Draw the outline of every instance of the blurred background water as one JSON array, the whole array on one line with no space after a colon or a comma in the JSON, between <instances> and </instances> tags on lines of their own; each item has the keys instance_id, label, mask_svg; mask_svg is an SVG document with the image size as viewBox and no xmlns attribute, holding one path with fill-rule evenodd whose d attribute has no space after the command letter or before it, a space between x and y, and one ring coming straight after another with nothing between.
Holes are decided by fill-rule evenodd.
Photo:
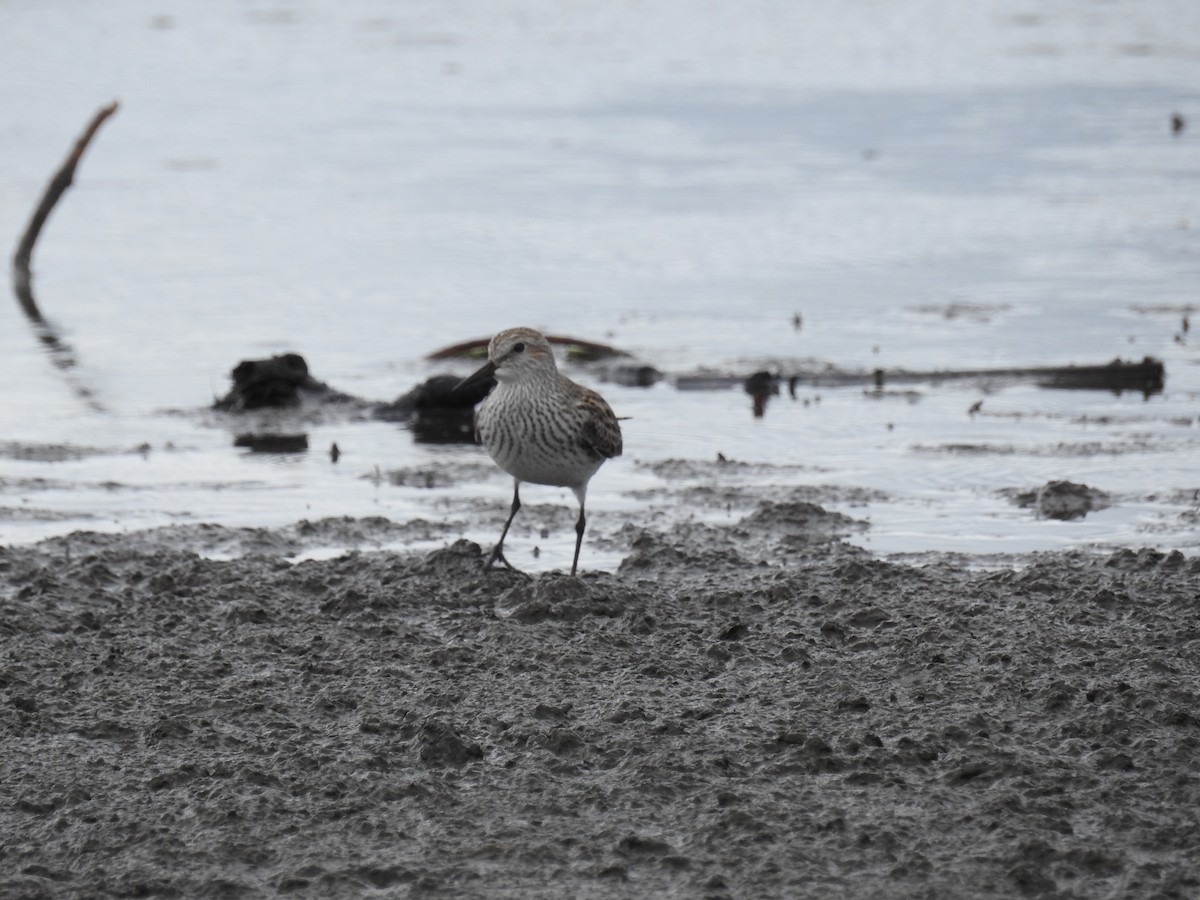
<instances>
[{"instance_id":1,"label":"blurred background water","mask_svg":"<svg viewBox=\"0 0 1200 900\"><path fill-rule=\"evenodd\" d=\"M24 542L77 529L127 530L174 522L274 525L331 515L462 520L462 534L487 543L506 509L511 485L498 471L431 489L378 477L391 470L483 462L479 448L421 445L400 425L334 421L309 428L309 454L257 455L232 447L232 428L203 415L239 359L300 351L317 377L354 395L389 400L446 367L425 362L426 352L519 323L616 345L667 372L781 370L815 360L850 367L967 368L1095 363L1153 355L1167 364L1166 392L1153 397L952 382L873 400L859 387L803 389L752 421L744 393L600 386L625 422L626 454L596 477L588 505L601 532L606 512L636 517L649 491L664 490L657 517L709 515L674 500L655 462L725 457L775 466L752 475L766 491L813 483L873 488L881 499L846 511L873 524L857 541L877 552L996 552L1117 545L1199 548L1200 332L1183 332L1183 316L1196 318L1200 192L1200 6L1187 0L800 2L699 3L692 0L452 3L312 0L1 1L0 237L14 247L47 181L95 110L116 98L122 107L97 136L34 253L38 303L75 353L75 367L57 368L15 302L0 303L0 542ZM1063 477L1113 493L1115 505L1076 522L1040 521L999 494ZM569 523L560 542L533 566L561 566L570 552ZM571 505L570 493L543 488L526 500ZM324 450L335 441L345 454L335 466ZM472 503L489 505L485 518L462 514Z\"/></svg>"}]
</instances>

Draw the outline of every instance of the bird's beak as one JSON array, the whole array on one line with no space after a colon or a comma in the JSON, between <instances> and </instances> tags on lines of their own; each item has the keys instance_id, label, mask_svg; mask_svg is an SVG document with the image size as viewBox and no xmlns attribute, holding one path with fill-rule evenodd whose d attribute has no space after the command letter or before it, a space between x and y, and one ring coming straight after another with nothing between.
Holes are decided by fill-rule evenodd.
<instances>
[{"instance_id":1,"label":"bird's beak","mask_svg":"<svg viewBox=\"0 0 1200 900\"><path fill-rule=\"evenodd\" d=\"M483 383L493 378L496 367L495 363L489 361L475 372L460 382L454 387L453 392L458 393Z\"/></svg>"}]
</instances>

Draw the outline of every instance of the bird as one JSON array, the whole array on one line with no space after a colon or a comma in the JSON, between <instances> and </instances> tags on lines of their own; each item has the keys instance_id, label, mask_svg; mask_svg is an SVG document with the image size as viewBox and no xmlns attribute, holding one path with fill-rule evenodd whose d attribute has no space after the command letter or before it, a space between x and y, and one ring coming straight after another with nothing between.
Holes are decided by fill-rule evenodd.
<instances>
[{"instance_id":1,"label":"bird","mask_svg":"<svg viewBox=\"0 0 1200 900\"><path fill-rule=\"evenodd\" d=\"M502 549L509 529L521 506L520 487L525 483L571 488L580 504L571 576L576 575L586 522L585 505L588 483L606 461L623 454L623 441L619 421L610 406L597 392L576 383L558 371L549 341L538 331L524 326L499 331L489 342L487 363L459 383L455 391L466 391L494 378L495 386L478 407L475 416L476 437L496 464L514 479L511 510L498 541L486 564L489 569L498 562L513 570Z\"/></svg>"}]
</instances>

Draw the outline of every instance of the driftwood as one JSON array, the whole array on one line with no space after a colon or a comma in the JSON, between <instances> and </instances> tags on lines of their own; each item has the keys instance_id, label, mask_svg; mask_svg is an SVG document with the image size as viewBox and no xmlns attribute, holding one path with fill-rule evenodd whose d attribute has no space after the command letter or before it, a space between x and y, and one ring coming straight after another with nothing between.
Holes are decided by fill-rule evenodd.
<instances>
[{"instance_id":1,"label":"driftwood","mask_svg":"<svg viewBox=\"0 0 1200 900\"><path fill-rule=\"evenodd\" d=\"M42 315L33 292L31 264L33 250L48 217L61 197L73 182L75 170L85 150L102 123L118 109L116 101L97 112L49 183L22 236L12 259L13 289L20 307L32 325L39 341L44 345L54 366L68 373L77 367L77 360L74 350ZM69 374L68 380L77 395L94 409L103 410L91 387Z\"/></svg>"},{"instance_id":2,"label":"driftwood","mask_svg":"<svg viewBox=\"0 0 1200 900\"><path fill-rule=\"evenodd\" d=\"M547 342L565 347L567 359L573 362L591 362L626 357L630 355L626 352L605 344L577 339L572 337L555 335L546 335ZM490 338L482 338L463 342L446 347L428 354L427 359L436 361L461 358L470 359L482 359L486 356Z\"/></svg>"},{"instance_id":3,"label":"driftwood","mask_svg":"<svg viewBox=\"0 0 1200 900\"><path fill-rule=\"evenodd\" d=\"M495 383L493 379L488 379L461 391L455 390L462 380L459 376L439 375L428 379L392 402L377 405L374 410L374 416L383 420L405 422L412 431L416 440L422 443L473 443L475 439L474 424L474 407L488 394Z\"/></svg>"},{"instance_id":4,"label":"driftwood","mask_svg":"<svg viewBox=\"0 0 1200 900\"><path fill-rule=\"evenodd\" d=\"M214 402L213 408L220 411L231 412L298 407L306 400L335 404L359 404L357 399L334 389L310 376L306 361L300 354L288 353L261 360L244 360L230 372L233 385L227 394Z\"/></svg>"},{"instance_id":5,"label":"driftwood","mask_svg":"<svg viewBox=\"0 0 1200 900\"><path fill-rule=\"evenodd\" d=\"M959 380L992 381L1032 381L1041 387L1055 389L1078 389L1139 392L1148 397L1162 392L1165 381L1165 368L1162 362L1150 356L1139 362L1128 362L1118 359L1106 364L1040 367L917 371L898 369L893 370L853 371L830 368L801 371L773 376L776 383L786 383L794 397L796 386L823 387L862 385L880 390L886 385L941 382ZM765 373L759 372L749 377L708 374L678 376L673 380L680 390L717 390L743 385L749 394L763 393Z\"/></svg>"},{"instance_id":6,"label":"driftwood","mask_svg":"<svg viewBox=\"0 0 1200 900\"><path fill-rule=\"evenodd\" d=\"M483 383L464 393L453 390L462 378L449 375L434 376L391 402L372 401L345 394L312 377L304 358L300 354L289 353L264 359L242 361L229 373L233 384L226 395L214 401L213 410L235 414L260 410L297 410L303 413L314 408L336 407L349 414L407 424L418 441L429 443L470 443L474 441L473 407L485 397L494 382ZM241 433L235 441L235 446L248 448L255 452L303 452L308 449L303 434ZM335 445L330 454L335 463L340 454Z\"/></svg>"},{"instance_id":7,"label":"driftwood","mask_svg":"<svg viewBox=\"0 0 1200 900\"><path fill-rule=\"evenodd\" d=\"M248 433L238 435L233 442L235 447L247 449L254 453L280 454L285 453L304 453L309 449L308 438L306 434L269 434Z\"/></svg>"},{"instance_id":8,"label":"driftwood","mask_svg":"<svg viewBox=\"0 0 1200 900\"><path fill-rule=\"evenodd\" d=\"M1165 365L1152 357L1146 357L1141 361L1124 361L1118 358L1106 364L974 370L951 370L943 372L914 372L877 370L871 375L877 386L882 387L883 383L911 383L920 381L971 380L1031 380L1040 387L1052 389L1105 390L1119 393L1123 391L1137 391L1148 397L1162 392L1165 381Z\"/></svg>"},{"instance_id":9,"label":"driftwood","mask_svg":"<svg viewBox=\"0 0 1200 900\"><path fill-rule=\"evenodd\" d=\"M484 383L465 393L455 390L461 378L451 375L435 375L392 402L377 402L346 395L313 378L303 357L293 353L261 360L242 361L232 372L234 386L227 395L214 403L214 409L235 413L264 408L292 408L310 403L339 405L371 418L405 423L419 443L470 443L474 441L473 410L489 391L492 383ZM751 398L754 417L762 417L771 398L778 395L781 383L787 383L793 400L799 383L811 387L869 385L868 396L889 396L884 385L955 380L1032 380L1044 387L1074 389L1135 390L1148 396L1162 391L1165 375L1162 362L1148 357L1141 362L1114 361L1106 365L936 371L924 372L901 370L848 371L829 368L783 376L762 369L746 377L712 374L675 377L673 381L680 390L722 390L740 385ZM308 447L302 435L242 434L236 444L261 452L304 452ZM487 349L483 341L456 345L454 356L461 356L461 348ZM335 463L338 455L335 446L330 454ZM968 412L978 412L978 402Z\"/></svg>"},{"instance_id":10,"label":"driftwood","mask_svg":"<svg viewBox=\"0 0 1200 900\"><path fill-rule=\"evenodd\" d=\"M117 111L119 104L115 101L97 112L85 130L78 139L62 165L50 181L19 243L13 258L13 270L14 288L24 311L29 318L39 322L44 321L32 294L31 260L34 247L45 223L60 198L73 183L74 174L80 159L103 122Z\"/></svg>"}]
</instances>

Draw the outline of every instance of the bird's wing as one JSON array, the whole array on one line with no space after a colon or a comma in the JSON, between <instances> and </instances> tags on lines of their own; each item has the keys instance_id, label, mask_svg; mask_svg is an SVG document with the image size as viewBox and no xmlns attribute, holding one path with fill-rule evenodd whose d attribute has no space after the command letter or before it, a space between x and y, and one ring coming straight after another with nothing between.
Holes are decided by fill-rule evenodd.
<instances>
[{"instance_id":1,"label":"bird's wing","mask_svg":"<svg viewBox=\"0 0 1200 900\"><path fill-rule=\"evenodd\" d=\"M583 415L582 440L585 447L604 459L621 456L623 448L622 436L618 420L607 402L596 392L585 389L576 406Z\"/></svg>"}]
</instances>

